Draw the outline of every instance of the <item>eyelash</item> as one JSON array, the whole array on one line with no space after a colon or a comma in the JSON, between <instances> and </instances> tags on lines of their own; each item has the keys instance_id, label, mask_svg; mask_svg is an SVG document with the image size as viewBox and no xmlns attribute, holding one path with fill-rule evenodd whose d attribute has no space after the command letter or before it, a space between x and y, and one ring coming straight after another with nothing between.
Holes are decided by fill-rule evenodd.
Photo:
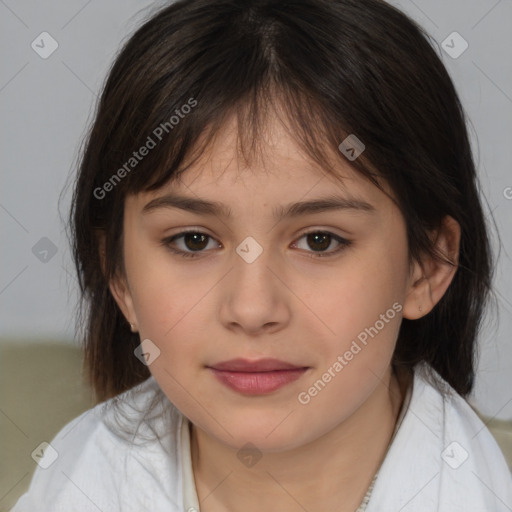
<instances>
[{"instance_id":1,"label":"eyelash","mask_svg":"<svg viewBox=\"0 0 512 512\"><path fill-rule=\"evenodd\" d=\"M187 234L195 234L204 235L210 239L214 238L196 230L186 230L166 238L161 241L161 244L173 253L184 258L195 258L199 257L203 251L189 252L176 249L171 246L171 243L177 239L182 237ZM352 242L328 231L316 230L313 230L302 233L298 240L310 234L318 234L329 235L341 245L336 250L325 253L318 253L313 252L310 257L314 259L333 256L337 254L352 244Z\"/></svg>"}]
</instances>

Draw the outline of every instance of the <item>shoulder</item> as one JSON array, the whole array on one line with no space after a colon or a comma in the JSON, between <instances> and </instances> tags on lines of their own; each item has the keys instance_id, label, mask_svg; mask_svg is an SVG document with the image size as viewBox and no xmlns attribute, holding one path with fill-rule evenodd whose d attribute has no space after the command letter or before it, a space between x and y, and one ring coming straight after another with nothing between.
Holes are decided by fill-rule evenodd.
<instances>
[{"instance_id":1,"label":"shoulder","mask_svg":"<svg viewBox=\"0 0 512 512\"><path fill-rule=\"evenodd\" d=\"M442 441L441 450L443 485L443 491L448 497L451 493L447 488L459 488L459 495L451 496L450 501L454 506L460 506L460 500L467 500L467 510L479 510L477 503L485 503L489 510L512 510L512 476L504 455L495 438L469 403L443 380L440 376L436 374L444 393L427 382L424 383L426 396L430 398L429 403L442 403ZM417 379L422 381L421 370Z\"/></svg>"},{"instance_id":2,"label":"shoulder","mask_svg":"<svg viewBox=\"0 0 512 512\"><path fill-rule=\"evenodd\" d=\"M416 407L422 410L425 418L433 424L438 424L442 426L443 442L447 444L447 449L444 457L449 461L451 454L455 450L459 450L461 459L451 465L463 464L471 458L474 464L482 465L482 471L486 471L492 478L492 473L503 474L507 477L507 481L512 482L512 478L504 456L496 440L487 427L466 399L460 395L434 370L426 365L420 365L415 374L415 379L414 383L418 391L415 398ZM488 462L492 463L488 468Z\"/></svg>"},{"instance_id":3,"label":"shoulder","mask_svg":"<svg viewBox=\"0 0 512 512\"><path fill-rule=\"evenodd\" d=\"M483 510L508 511L512 509L512 477L500 448L487 428L464 398L460 395L429 366L420 363L415 369L409 403L402 422L382 464L367 512L386 512L396 510L420 512L434 510L442 512L455 511L474 512Z\"/></svg>"},{"instance_id":4,"label":"shoulder","mask_svg":"<svg viewBox=\"0 0 512 512\"><path fill-rule=\"evenodd\" d=\"M50 442L42 461L36 469L28 492L20 499L11 512L21 512L37 510L44 512L107 510L111 511L140 510L150 503L158 503L172 512L176 489L171 484L165 494L154 495L155 489L161 488L161 479L166 478L171 482L179 480L179 468L177 461L179 430L181 426L181 414L165 397L154 379L151 377L142 383L127 391L88 410L67 424Z\"/></svg>"}]
</instances>

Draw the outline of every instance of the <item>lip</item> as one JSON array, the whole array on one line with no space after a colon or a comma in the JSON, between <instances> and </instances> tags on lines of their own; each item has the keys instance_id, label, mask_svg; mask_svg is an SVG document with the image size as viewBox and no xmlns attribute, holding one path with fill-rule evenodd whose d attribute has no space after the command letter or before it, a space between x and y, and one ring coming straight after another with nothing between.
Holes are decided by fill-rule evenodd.
<instances>
[{"instance_id":1,"label":"lip","mask_svg":"<svg viewBox=\"0 0 512 512\"><path fill-rule=\"evenodd\" d=\"M300 378L309 368L297 366L280 360L269 358L252 361L241 359L235 359L215 364L207 367L221 383L233 390L243 394L254 395L258 395L270 393Z\"/></svg>"},{"instance_id":2,"label":"lip","mask_svg":"<svg viewBox=\"0 0 512 512\"><path fill-rule=\"evenodd\" d=\"M305 368L272 358L265 358L253 361L241 358L237 358L212 365L209 367L221 371L244 372L266 372L282 370L291 370Z\"/></svg>"}]
</instances>

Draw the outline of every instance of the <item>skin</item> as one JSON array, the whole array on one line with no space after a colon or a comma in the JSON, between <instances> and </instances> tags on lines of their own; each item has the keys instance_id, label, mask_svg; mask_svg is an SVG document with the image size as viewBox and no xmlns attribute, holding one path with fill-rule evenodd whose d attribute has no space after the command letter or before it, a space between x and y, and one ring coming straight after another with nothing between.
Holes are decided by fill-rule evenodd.
<instances>
[{"instance_id":1,"label":"skin","mask_svg":"<svg viewBox=\"0 0 512 512\"><path fill-rule=\"evenodd\" d=\"M250 167L242 165L235 151L235 123L229 123L206 154L177 181L155 192L138 194L126 198L124 225L125 275L112 281L111 290L126 319L137 327L141 339L151 339L161 353L148 367L166 395L192 423L191 446L195 481L202 512L279 510L283 511L334 510L353 512L360 503L388 448L408 383L395 378L390 365L402 316L413 320L427 314L443 296L457 268L425 258L409 267L404 217L389 197L351 169L347 161L336 164L343 181L336 180L308 160L281 124L272 121L264 152ZM272 357L310 369L297 380L267 395L245 396L223 386L206 366L237 357L251 360ZM306 406L298 402L298 393L308 390L349 347L359 333L376 322L395 302L403 308ZM376 211L333 210L275 221L272 217L273 207L334 194L355 197L370 203ZM143 215L142 209L149 201L171 191L224 203L232 209L232 218L197 214L174 208L159 208ZM191 227L209 236L198 258L183 258L170 252L160 241ZM456 264L461 229L449 216L434 235L438 248ZM303 235L304 231L329 232L353 242L333 256L313 257L320 252L333 253L340 245L334 238L324 246ZM248 235L254 238L264 250L251 264L240 257L235 250ZM250 441L263 456L253 467L246 467L237 456L238 450ZM172 247L190 252L200 244L184 237L174 241Z\"/></svg>"}]
</instances>

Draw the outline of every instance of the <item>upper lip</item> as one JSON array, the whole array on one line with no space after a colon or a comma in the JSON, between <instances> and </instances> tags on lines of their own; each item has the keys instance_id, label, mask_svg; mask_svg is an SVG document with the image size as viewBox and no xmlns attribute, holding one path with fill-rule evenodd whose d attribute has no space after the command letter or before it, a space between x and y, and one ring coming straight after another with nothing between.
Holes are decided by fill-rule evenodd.
<instances>
[{"instance_id":1,"label":"upper lip","mask_svg":"<svg viewBox=\"0 0 512 512\"><path fill-rule=\"evenodd\" d=\"M266 358L252 361L240 358L238 358L218 363L217 363L208 367L223 371L246 372L259 372L296 369L305 368L304 366L299 366L276 359L270 358Z\"/></svg>"}]
</instances>

